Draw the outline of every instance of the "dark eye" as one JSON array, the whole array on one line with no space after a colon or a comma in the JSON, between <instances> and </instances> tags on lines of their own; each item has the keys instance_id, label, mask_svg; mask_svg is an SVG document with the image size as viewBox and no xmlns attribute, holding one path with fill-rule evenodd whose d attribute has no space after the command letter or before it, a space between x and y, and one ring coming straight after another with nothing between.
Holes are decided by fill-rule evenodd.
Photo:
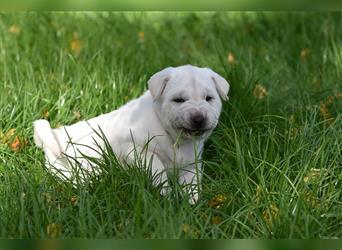
<instances>
[{"instance_id":1,"label":"dark eye","mask_svg":"<svg viewBox=\"0 0 342 250\"><path fill-rule=\"evenodd\" d=\"M210 96L206 96L206 101L209 102L214 98Z\"/></svg>"},{"instance_id":2,"label":"dark eye","mask_svg":"<svg viewBox=\"0 0 342 250\"><path fill-rule=\"evenodd\" d=\"M172 102L181 103L185 102L186 101L182 98L176 98L172 100L174 101Z\"/></svg>"}]
</instances>

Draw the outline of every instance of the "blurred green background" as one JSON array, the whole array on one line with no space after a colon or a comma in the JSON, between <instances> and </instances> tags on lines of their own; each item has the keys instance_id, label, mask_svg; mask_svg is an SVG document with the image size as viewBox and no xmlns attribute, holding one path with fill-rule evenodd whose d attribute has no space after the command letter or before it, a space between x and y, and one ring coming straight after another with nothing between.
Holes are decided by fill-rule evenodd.
<instances>
[{"instance_id":1,"label":"blurred green background","mask_svg":"<svg viewBox=\"0 0 342 250\"><path fill-rule=\"evenodd\" d=\"M148 0L114 0L62 0L58 1L54 0L50 1L38 0L14 0L12 1L4 0L0 2L1 9L12 10L74 10L93 11L97 10L118 11L193 11L244 11L267 10L338 10L342 9L341 1L337 0L291 0L283 1L261 0L213 0L209 1L201 0L190 0L186 1L176 0L172 1Z\"/></svg>"}]
</instances>

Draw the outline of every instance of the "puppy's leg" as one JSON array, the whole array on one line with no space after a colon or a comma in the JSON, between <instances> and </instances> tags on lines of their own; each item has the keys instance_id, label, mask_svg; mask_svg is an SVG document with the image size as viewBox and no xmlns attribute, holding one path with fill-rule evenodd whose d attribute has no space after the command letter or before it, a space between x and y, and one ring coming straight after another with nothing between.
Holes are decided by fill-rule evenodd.
<instances>
[{"instance_id":1,"label":"puppy's leg","mask_svg":"<svg viewBox=\"0 0 342 250\"><path fill-rule=\"evenodd\" d=\"M189 167L181 169L179 175L179 183L184 186L183 190L189 194L189 203L193 205L194 204L198 201L201 177L202 177L202 167L200 163L196 163L198 164L194 164Z\"/></svg>"},{"instance_id":2,"label":"puppy's leg","mask_svg":"<svg viewBox=\"0 0 342 250\"><path fill-rule=\"evenodd\" d=\"M130 146L124 145L122 146L127 149L128 149L126 154L122 154L126 156L125 160L127 163L142 162L146 162L146 167L150 167L152 174L152 182L154 186L158 186L162 183L162 188L160 192L161 195L166 195L170 192L170 188L168 184L167 170L162 162L157 155L153 152L149 150L144 150L140 147L135 145L136 146L128 145Z\"/></svg>"},{"instance_id":3,"label":"puppy's leg","mask_svg":"<svg viewBox=\"0 0 342 250\"><path fill-rule=\"evenodd\" d=\"M149 152L146 153L149 154L149 158L151 159L150 164L151 164L151 168L153 179L153 185L156 186L160 185L162 182L162 188L160 192L160 194L164 196L170 193L170 188L168 184L168 180L167 173L165 167L162 162L158 157L158 156L149 151Z\"/></svg>"}]
</instances>

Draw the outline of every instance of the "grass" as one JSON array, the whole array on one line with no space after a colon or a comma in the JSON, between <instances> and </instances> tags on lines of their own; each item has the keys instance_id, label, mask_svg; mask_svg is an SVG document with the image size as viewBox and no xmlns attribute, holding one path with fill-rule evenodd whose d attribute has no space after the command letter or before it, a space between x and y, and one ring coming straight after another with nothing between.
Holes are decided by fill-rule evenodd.
<instances>
[{"instance_id":1,"label":"grass","mask_svg":"<svg viewBox=\"0 0 342 250\"><path fill-rule=\"evenodd\" d=\"M0 16L0 237L30 238L71 237L111 238L342 238L342 159L341 155L342 137L342 13L72 13L7 13ZM219 124L205 146L203 190L198 205L191 206L175 192L170 199L160 198L158 189L153 187L147 173L134 167L128 171L122 169L110 152L99 165L105 170L101 176L79 188L58 180L44 170L44 155L34 145L32 137L32 121L46 117L53 126L69 124L113 110L144 92L148 77L163 68L188 63L211 68L229 80L231 86L230 101L225 103Z\"/></svg>"}]
</instances>

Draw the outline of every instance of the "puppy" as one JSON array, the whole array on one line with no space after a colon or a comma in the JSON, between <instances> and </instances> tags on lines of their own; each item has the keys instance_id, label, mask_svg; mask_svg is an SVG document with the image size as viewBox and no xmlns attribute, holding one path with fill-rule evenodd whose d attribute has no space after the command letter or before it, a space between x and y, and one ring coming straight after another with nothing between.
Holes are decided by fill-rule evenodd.
<instances>
[{"instance_id":1,"label":"puppy","mask_svg":"<svg viewBox=\"0 0 342 250\"><path fill-rule=\"evenodd\" d=\"M104 146L103 139L99 136L103 133L114 152L121 161L129 163L134 161L137 155L143 153L150 165L151 170L154 177L153 182L156 185L162 184L161 194L169 193L167 178L172 169L177 168L179 182L189 194L189 201L192 205L197 202L200 182L202 173L201 158L204 143L218 123L222 105L221 99L228 100L229 84L225 79L208 68L201 68L189 65L175 67L169 67L153 75L148 82L148 89L142 96L129 102L118 109L106 114L68 126L66 125L52 130L47 120L38 120L34 122L34 138L36 145L44 150L47 168L56 173L62 178L71 179L75 176L74 166L76 161L78 166L88 171L96 171L96 166L83 156L101 158L98 148Z\"/></svg>"}]
</instances>

